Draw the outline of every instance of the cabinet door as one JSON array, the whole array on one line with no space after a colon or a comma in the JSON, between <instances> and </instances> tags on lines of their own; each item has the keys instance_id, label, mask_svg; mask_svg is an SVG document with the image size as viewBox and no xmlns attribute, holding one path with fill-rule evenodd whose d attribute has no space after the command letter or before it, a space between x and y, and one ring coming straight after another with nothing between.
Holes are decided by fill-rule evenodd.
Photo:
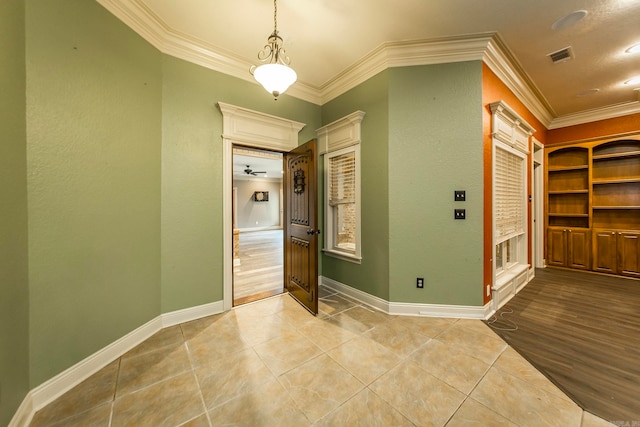
<instances>
[{"instance_id":1,"label":"cabinet door","mask_svg":"<svg viewBox=\"0 0 640 427\"><path fill-rule=\"evenodd\" d=\"M562 228L556 228L548 227L548 236L547 265L566 267L567 265L567 259L566 257L567 253L565 233L566 235L566 229Z\"/></svg>"},{"instance_id":2,"label":"cabinet door","mask_svg":"<svg viewBox=\"0 0 640 427\"><path fill-rule=\"evenodd\" d=\"M591 251L590 236L590 230L568 229L566 233L567 243L567 261L568 267L578 269L583 269L587 270L590 269L590 255Z\"/></svg>"},{"instance_id":3,"label":"cabinet door","mask_svg":"<svg viewBox=\"0 0 640 427\"><path fill-rule=\"evenodd\" d=\"M593 270L595 271L607 273L617 273L617 255L616 232L608 230L594 230L593 235Z\"/></svg>"},{"instance_id":4,"label":"cabinet door","mask_svg":"<svg viewBox=\"0 0 640 427\"><path fill-rule=\"evenodd\" d=\"M617 237L618 255L618 272L623 275L635 277L640 277L640 233L623 232L619 232Z\"/></svg>"}]
</instances>

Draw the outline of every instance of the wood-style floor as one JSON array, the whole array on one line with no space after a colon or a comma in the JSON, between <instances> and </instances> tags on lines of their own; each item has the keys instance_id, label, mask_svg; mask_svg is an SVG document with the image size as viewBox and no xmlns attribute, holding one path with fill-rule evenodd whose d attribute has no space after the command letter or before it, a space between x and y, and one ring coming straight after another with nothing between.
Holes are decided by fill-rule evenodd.
<instances>
[{"instance_id":1,"label":"wood-style floor","mask_svg":"<svg viewBox=\"0 0 640 427\"><path fill-rule=\"evenodd\" d=\"M278 294L283 292L283 230L267 230L265 231L242 232L239 236L239 265L234 265L233 296L235 306Z\"/></svg>"},{"instance_id":2,"label":"wood-style floor","mask_svg":"<svg viewBox=\"0 0 640 427\"><path fill-rule=\"evenodd\" d=\"M610 421L632 421L640 423L640 281L577 271L547 268L536 270L534 279L498 312L494 318L487 321L501 337L535 366L585 410Z\"/></svg>"}]
</instances>

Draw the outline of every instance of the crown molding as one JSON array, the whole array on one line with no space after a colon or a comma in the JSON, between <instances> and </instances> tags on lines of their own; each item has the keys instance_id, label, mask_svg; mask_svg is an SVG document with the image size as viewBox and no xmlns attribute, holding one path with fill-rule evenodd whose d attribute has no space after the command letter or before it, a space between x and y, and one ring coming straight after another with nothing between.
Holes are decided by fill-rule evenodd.
<instances>
[{"instance_id":1,"label":"crown molding","mask_svg":"<svg viewBox=\"0 0 640 427\"><path fill-rule=\"evenodd\" d=\"M248 71L252 64L248 61L232 53L207 44L202 41L171 29L164 21L139 0L95 0L101 5L161 52L175 57L258 85ZM321 100L317 89L306 83L299 81L288 90L286 94L319 105Z\"/></svg>"},{"instance_id":2,"label":"crown molding","mask_svg":"<svg viewBox=\"0 0 640 427\"><path fill-rule=\"evenodd\" d=\"M490 32L475 35L434 39L384 43L321 87L322 94L321 98L323 104L364 82L379 73L389 68L481 60L485 49L492 36Z\"/></svg>"},{"instance_id":3,"label":"crown molding","mask_svg":"<svg viewBox=\"0 0 640 427\"><path fill-rule=\"evenodd\" d=\"M506 46L497 33L494 34L488 44L483 57L483 61L545 127L548 127L554 117L553 111L540 92L531 81L518 64L516 59L509 51Z\"/></svg>"},{"instance_id":4,"label":"crown molding","mask_svg":"<svg viewBox=\"0 0 640 427\"><path fill-rule=\"evenodd\" d=\"M547 128L550 129L554 129L577 125L602 120L640 113L640 101L633 101L629 102L580 112L556 117Z\"/></svg>"},{"instance_id":5,"label":"crown molding","mask_svg":"<svg viewBox=\"0 0 640 427\"><path fill-rule=\"evenodd\" d=\"M547 129L552 129L617 117L640 112L640 100L558 117L496 32L435 39L384 43L320 87L298 80L285 94L319 105L323 105L388 68L479 60L483 61ZM140 0L95 0L161 52L178 58L258 85L248 71L252 64L244 58L172 29Z\"/></svg>"}]
</instances>

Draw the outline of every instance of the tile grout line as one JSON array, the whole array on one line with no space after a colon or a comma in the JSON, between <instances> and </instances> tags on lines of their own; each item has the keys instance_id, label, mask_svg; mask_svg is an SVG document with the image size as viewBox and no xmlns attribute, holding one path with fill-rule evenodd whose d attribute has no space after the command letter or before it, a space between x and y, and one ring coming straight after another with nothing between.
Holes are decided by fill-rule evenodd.
<instances>
[{"instance_id":1,"label":"tile grout line","mask_svg":"<svg viewBox=\"0 0 640 427\"><path fill-rule=\"evenodd\" d=\"M120 373L122 365L122 357L121 355L118 359L118 369L117 369L115 382L113 394L111 402L111 408L109 416L109 421L107 425L107 427L111 427L112 424L115 411L115 404L118 387L120 377Z\"/></svg>"},{"instance_id":2,"label":"tile grout line","mask_svg":"<svg viewBox=\"0 0 640 427\"><path fill-rule=\"evenodd\" d=\"M182 327L182 324L180 324L180 328L181 334L183 338L184 343L182 344L185 346L189 360L191 368L192 375L193 375L197 385L201 403L208 423L210 427L212 426L212 424L207 406L205 402L201 387L200 382L196 373L192 355ZM194 419L198 417L197 415Z\"/></svg>"}]
</instances>

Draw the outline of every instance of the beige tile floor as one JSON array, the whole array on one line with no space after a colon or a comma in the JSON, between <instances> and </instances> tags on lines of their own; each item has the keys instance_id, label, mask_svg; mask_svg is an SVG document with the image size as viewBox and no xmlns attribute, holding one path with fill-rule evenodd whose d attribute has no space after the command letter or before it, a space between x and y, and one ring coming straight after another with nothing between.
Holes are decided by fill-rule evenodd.
<instances>
[{"instance_id":1,"label":"beige tile floor","mask_svg":"<svg viewBox=\"0 0 640 427\"><path fill-rule=\"evenodd\" d=\"M228 312L164 329L35 414L31 426L327 426L556 426L596 427L610 424L582 410L480 321L384 315L338 295L323 290L318 318L311 316L286 294L236 308Z\"/></svg>"}]
</instances>

